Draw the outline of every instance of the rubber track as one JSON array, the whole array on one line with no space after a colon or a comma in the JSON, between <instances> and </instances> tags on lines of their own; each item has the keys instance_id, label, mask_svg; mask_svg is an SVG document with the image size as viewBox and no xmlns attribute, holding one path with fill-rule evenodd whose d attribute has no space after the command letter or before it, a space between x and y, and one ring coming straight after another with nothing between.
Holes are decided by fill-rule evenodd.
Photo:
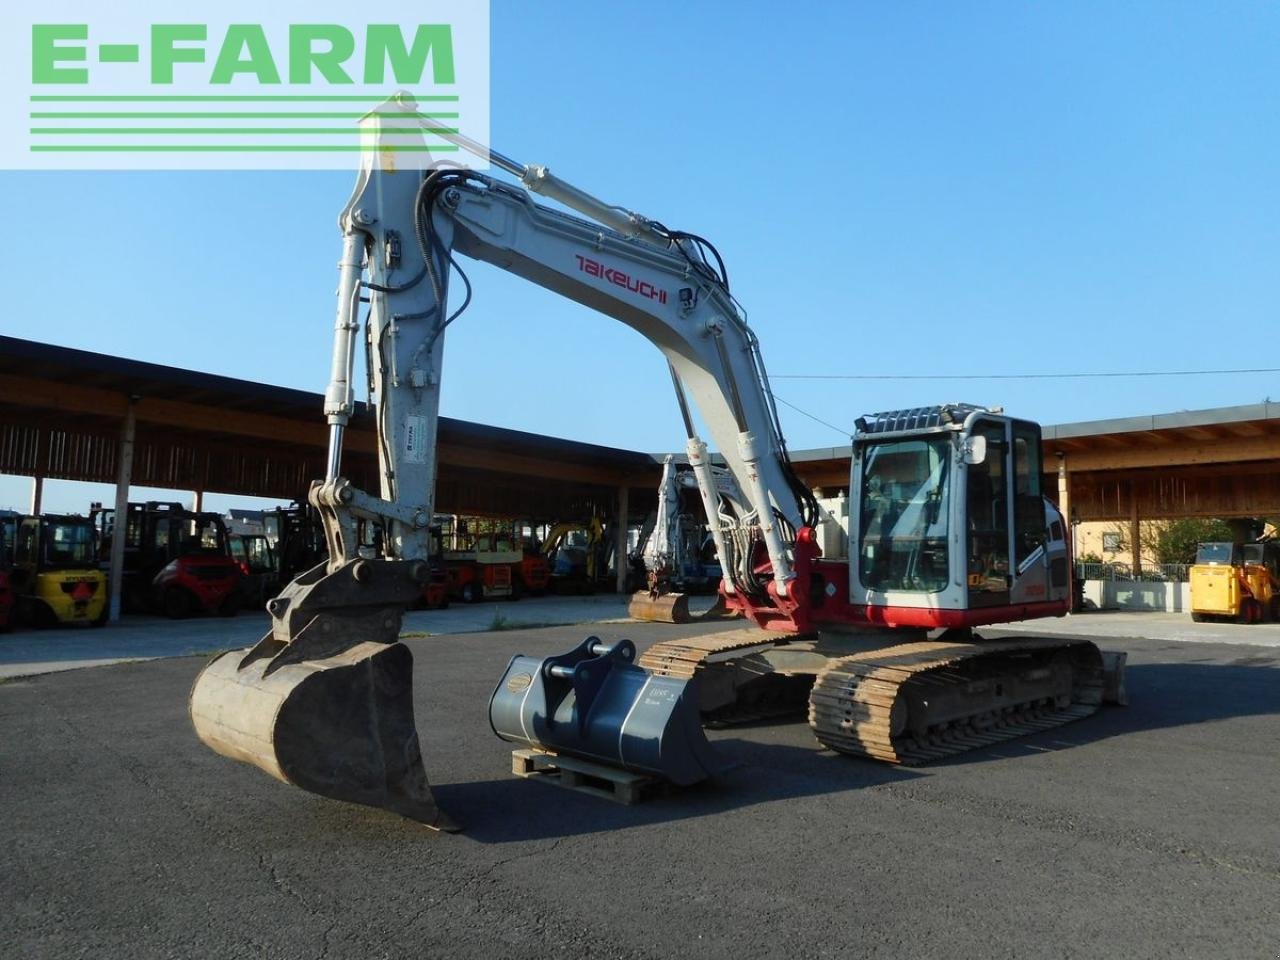
<instances>
[{"instance_id":1,"label":"rubber track","mask_svg":"<svg viewBox=\"0 0 1280 960\"><path fill-rule=\"evenodd\" d=\"M709 658L723 653L773 645L795 639L796 634L772 633L755 629L740 629L690 638L661 642L650 647L639 657L638 664L656 675L691 679Z\"/></svg>"},{"instance_id":2,"label":"rubber track","mask_svg":"<svg viewBox=\"0 0 1280 960\"><path fill-rule=\"evenodd\" d=\"M691 638L658 643L648 649L638 660L639 665L658 675L689 679L706 670L726 665L711 658L739 651L746 653L798 639L803 635L791 633L762 631L754 628L745 628ZM792 682L770 687L770 693L781 698L737 702L702 715L704 724L712 729L805 714L808 686Z\"/></svg>"},{"instance_id":3,"label":"rubber track","mask_svg":"<svg viewBox=\"0 0 1280 960\"><path fill-rule=\"evenodd\" d=\"M1044 637L973 644L911 643L834 660L818 675L810 696L809 723L818 740L836 751L906 765L923 763L1049 729L1094 714L1102 700L1101 657L1092 643L1071 643ZM904 725L906 705L902 695L908 684L940 686L972 682L973 677L953 669L986 656L1076 648L1085 654L1092 647L1099 667L1078 672L1072 704L1063 706L1043 701L1012 705L950 721L921 735L892 732Z\"/></svg>"}]
</instances>

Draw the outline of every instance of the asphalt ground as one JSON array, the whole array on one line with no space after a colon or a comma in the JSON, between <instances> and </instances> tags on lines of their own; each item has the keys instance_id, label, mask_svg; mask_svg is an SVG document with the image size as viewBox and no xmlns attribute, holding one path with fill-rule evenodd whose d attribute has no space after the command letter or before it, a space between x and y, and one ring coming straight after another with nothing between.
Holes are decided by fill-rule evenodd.
<instances>
[{"instance_id":1,"label":"asphalt ground","mask_svg":"<svg viewBox=\"0 0 1280 960\"><path fill-rule=\"evenodd\" d=\"M510 776L510 748L490 732L485 711L492 686L514 652L550 655L578 643L586 630L564 627L413 639L417 720L437 798L467 829L460 835L439 835L385 812L316 798L208 751L193 737L185 700L202 658L161 659L0 682L0 812L4 825L0 957L627 957L1276 957L1280 952L1280 716L1280 654L1265 648L1155 640L1128 640L1130 705L1029 738L910 771L824 752L801 722L709 731L717 749L742 765L717 782L630 807ZM601 624L591 629L606 639L628 636L640 645L701 630L667 625Z\"/></svg>"},{"instance_id":2,"label":"asphalt ground","mask_svg":"<svg viewBox=\"0 0 1280 960\"><path fill-rule=\"evenodd\" d=\"M45 630L20 629L0 634L0 679L144 659L211 653L218 650L252 645L270 629L264 610L246 610L231 619L209 616L174 621L160 616L132 615L98 630L79 626ZM1030 631L1043 635L1082 637L1106 642L1123 641L1135 637L1280 647L1280 623L1244 625L1227 622L1194 623L1186 613L1098 611L1061 618L1047 618L1004 627L983 627L983 632L993 636ZM528 627L626 620L628 598L607 593L586 596L555 596L469 605L456 603L445 609L415 610L405 615L403 631L412 636L465 633ZM698 614L711 605L712 597L693 597L690 608Z\"/></svg>"},{"instance_id":3,"label":"asphalt ground","mask_svg":"<svg viewBox=\"0 0 1280 960\"><path fill-rule=\"evenodd\" d=\"M253 645L271 628L265 609L245 610L233 617L199 616L177 621L157 615L132 614L96 630L81 624L46 630L17 629L0 635L0 678L29 675L134 660L211 653L218 650ZM628 599L610 593L585 596L548 596L515 602L499 601L471 604L455 603L444 609L413 610L405 614L403 632L413 636L461 633L619 619L626 619ZM698 610L711 606L712 597L694 598L693 609Z\"/></svg>"}]
</instances>

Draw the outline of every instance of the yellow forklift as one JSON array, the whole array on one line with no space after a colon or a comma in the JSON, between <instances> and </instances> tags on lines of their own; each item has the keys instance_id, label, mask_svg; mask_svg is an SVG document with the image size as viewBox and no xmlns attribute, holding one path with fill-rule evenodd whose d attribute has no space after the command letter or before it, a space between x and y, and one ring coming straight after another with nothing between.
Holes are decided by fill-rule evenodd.
<instances>
[{"instance_id":1,"label":"yellow forklift","mask_svg":"<svg viewBox=\"0 0 1280 960\"><path fill-rule=\"evenodd\" d=\"M37 627L46 627L62 624L86 624L101 627L107 620L107 578L94 557L94 529L90 519L81 516L48 514L40 516L22 516L15 524L10 575L17 621Z\"/></svg>"},{"instance_id":2,"label":"yellow forklift","mask_svg":"<svg viewBox=\"0 0 1280 960\"><path fill-rule=\"evenodd\" d=\"M1195 564L1190 570L1191 615L1194 622L1228 619L1241 623L1257 623L1267 621L1280 621L1280 541L1268 541L1241 545L1227 542L1212 542L1199 544Z\"/></svg>"}]
</instances>

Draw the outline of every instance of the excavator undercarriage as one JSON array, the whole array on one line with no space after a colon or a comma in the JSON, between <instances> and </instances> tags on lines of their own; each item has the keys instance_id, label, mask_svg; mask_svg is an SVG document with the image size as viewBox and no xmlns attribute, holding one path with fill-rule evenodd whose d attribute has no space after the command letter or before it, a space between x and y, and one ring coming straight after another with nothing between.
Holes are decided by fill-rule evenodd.
<instances>
[{"instance_id":1,"label":"excavator undercarriage","mask_svg":"<svg viewBox=\"0 0 1280 960\"><path fill-rule=\"evenodd\" d=\"M1103 654L1093 643L1036 637L965 642L921 639L904 642L899 631L863 631L856 633L769 634L747 628L655 644L637 662L656 675L696 681L703 719L710 726L806 715L817 740L837 752L908 765L922 763L1063 724L1092 714L1104 701L1123 702L1123 654Z\"/></svg>"}]
</instances>

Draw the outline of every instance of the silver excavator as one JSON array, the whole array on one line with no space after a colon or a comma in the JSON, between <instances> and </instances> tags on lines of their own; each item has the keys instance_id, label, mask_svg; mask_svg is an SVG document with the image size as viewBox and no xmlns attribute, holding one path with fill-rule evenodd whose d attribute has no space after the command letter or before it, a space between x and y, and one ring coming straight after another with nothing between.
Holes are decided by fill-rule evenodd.
<instances>
[{"instance_id":1,"label":"silver excavator","mask_svg":"<svg viewBox=\"0 0 1280 960\"><path fill-rule=\"evenodd\" d=\"M395 169L394 143L379 124L403 127L420 119L413 99L398 95L361 122L366 145L354 192L339 217L343 238L332 366L324 407L330 430L327 471L308 496L324 522L329 559L297 577L268 607L272 629L256 646L211 660L193 686L189 708L198 737L218 753L256 765L278 779L328 797L383 807L442 830L456 827L436 804L425 774L413 713L411 653L398 639L403 611L419 597L427 576L444 334L472 297L458 255L492 264L629 325L661 350L668 362L692 467L722 566L721 597L753 626L654 645L638 659L627 640L608 648L591 638L571 656L504 675L489 712L496 732L505 737L664 774L661 740L629 735L640 713L696 701L697 712L657 721L684 728L692 761L675 779L686 782L713 771L696 717L724 720L806 710L817 739L834 751L914 764L1076 719L1121 696L1122 656L1106 659L1092 643L1038 638L980 640L973 627L1066 613L1071 595L1064 519L1042 494L1039 426L983 407L951 404L858 417L852 460L849 558L822 558L817 545L818 504L791 466L758 343L730 289L724 262L707 240L594 198L538 166L519 163L457 134L442 134L454 146L478 154L517 182L440 162L428 169ZM343 432L353 411L353 369L362 336L377 428L380 489L362 491L342 477ZM706 443L695 428L696 407L741 499L720 498ZM631 709L606 704L588 719L585 705L608 694L607 671L618 668ZM360 520L382 526L380 557L362 557L356 533ZM448 287L455 271L468 287L461 307L449 312ZM531 190L577 212L577 216L536 203ZM595 750L590 742L617 741L613 756ZM535 689L547 713L530 721ZM554 699L539 685L563 685Z\"/></svg>"},{"instance_id":2,"label":"silver excavator","mask_svg":"<svg viewBox=\"0 0 1280 960\"><path fill-rule=\"evenodd\" d=\"M648 580L645 588L633 593L627 612L632 619L654 622L685 623L715 619L725 612L723 598L718 592L711 607L696 613L691 610L689 590L716 589L721 579L719 563L709 564L704 559L707 519L682 510L682 490L698 490L697 476L690 469L680 469L672 455L666 455L664 462L653 526L643 543L641 552ZM736 483L727 469L713 465L712 476L717 487L719 514L710 522L720 523L722 517L732 522L733 518L746 512Z\"/></svg>"}]
</instances>

